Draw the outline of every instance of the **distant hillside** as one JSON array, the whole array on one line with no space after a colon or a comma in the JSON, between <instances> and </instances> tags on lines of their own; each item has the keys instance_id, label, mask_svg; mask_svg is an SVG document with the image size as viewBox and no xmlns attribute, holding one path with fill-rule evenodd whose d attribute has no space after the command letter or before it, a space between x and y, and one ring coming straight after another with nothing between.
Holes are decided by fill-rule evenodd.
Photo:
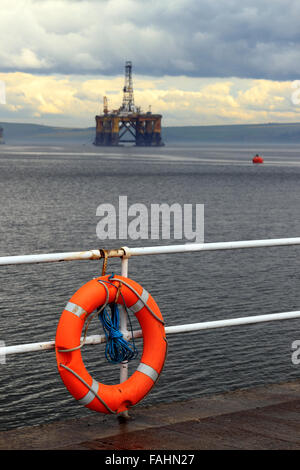
<instances>
[{"instance_id":1,"label":"distant hillside","mask_svg":"<svg viewBox=\"0 0 300 470\"><path fill-rule=\"evenodd\" d=\"M286 124L277 124L240 125L208 126L164 127L162 133L163 139L166 144L177 144L181 143L186 144L201 143L220 143L224 142L231 143L300 143L300 123ZM42 145L69 144L75 143L82 144L93 144L95 133L95 128L93 127L82 129L45 126L41 125L20 123L4 123L0 123L4 130L4 139L7 144L44 144Z\"/></svg>"},{"instance_id":2,"label":"distant hillside","mask_svg":"<svg viewBox=\"0 0 300 470\"><path fill-rule=\"evenodd\" d=\"M163 134L165 141L176 142L205 142L216 143L220 142L245 143L251 143L255 142L262 143L300 143L300 123L288 124L277 124L240 125L208 126L182 127L170 127L164 129Z\"/></svg>"},{"instance_id":3,"label":"distant hillside","mask_svg":"<svg viewBox=\"0 0 300 470\"><path fill-rule=\"evenodd\" d=\"M5 131L3 136L6 144L19 144L23 143L28 144L40 144L51 145L55 144L82 143L92 143L94 138L95 131L94 128L81 129L73 128L54 127L41 125L21 123L7 123L3 122L1 125Z\"/></svg>"}]
</instances>

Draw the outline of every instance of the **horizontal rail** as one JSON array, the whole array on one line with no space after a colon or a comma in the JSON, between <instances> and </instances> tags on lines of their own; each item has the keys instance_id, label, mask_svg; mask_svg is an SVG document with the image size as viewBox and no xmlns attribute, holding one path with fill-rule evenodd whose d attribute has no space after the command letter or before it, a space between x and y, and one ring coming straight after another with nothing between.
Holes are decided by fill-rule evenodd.
<instances>
[{"instance_id":1,"label":"horizontal rail","mask_svg":"<svg viewBox=\"0 0 300 470\"><path fill-rule=\"evenodd\" d=\"M261 240L238 241L228 242L207 243L197 244L198 243L179 245L159 246L140 248L132 248L128 249L128 256L140 256L145 255L166 254L181 253L207 251L229 250L253 248L268 247L283 246L300 245L300 237L296 238L273 239Z\"/></svg>"},{"instance_id":2,"label":"horizontal rail","mask_svg":"<svg viewBox=\"0 0 300 470\"><path fill-rule=\"evenodd\" d=\"M293 311L291 312L287 312L244 317L222 320L204 322L189 324L166 327L165 330L167 335L183 333L189 333L202 330L206 330L236 326L248 324L255 324L259 323L300 318L300 311ZM38 352L44 350L53 350L55 347L55 341L48 341L50 342L31 343L27 344L2 347L0 349L0 357L12 354L35 352ZM93 335L86 338L85 344L88 345L105 343L106 341L105 335ZM142 330L133 331L134 338L138 338L142 337ZM128 332L123 335L125 339L130 340L131 336L131 332Z\"/></svg>"},{"instance_id":3,"label":"horizontal rail","mask_svg":"<svg viewBox=\"0 0 300 470\"><path fill-rule=\"evenodd\" d=\"M255 240L208 243L189 243L191 244L131 248L123 247L118 249L106 250L108 258L121 257L166 254L224 250L229 250L255 248L283 246L300 245L300 237L296 238L269 239L263 240ZM98 260L104 257L103 250L92 250L77 252L69 252L50 254L41 254L10 256L0 257L0 266L8 265L25 264L82 260Z\"/></svg>"},{"instance_id":4,"label":"horizontal rail","mask_svg":"<svg viewBox=\"0 0 300 470\"><path fill-rule=\"evenodd\" d=\"M10 256L0 257L0 265L9 265L30 264L39 263L58 262L80 260L100 260L103 256L100 250L87 250L89 251L73 252L66 252L50 254L40 254L26 255ZM110 249L111 253L109 257L120 257L124 256L124 250L111 250Z\"/></svg>"}]
</instances>

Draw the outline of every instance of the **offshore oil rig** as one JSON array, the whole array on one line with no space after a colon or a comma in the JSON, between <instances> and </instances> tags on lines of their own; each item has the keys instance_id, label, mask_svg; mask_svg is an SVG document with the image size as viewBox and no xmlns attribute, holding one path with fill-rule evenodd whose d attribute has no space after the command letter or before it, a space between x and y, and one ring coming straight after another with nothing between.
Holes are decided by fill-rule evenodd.
<instances>
[{"instance_id":1,"label":"offshore oil rig","mask_svg":"<svg viewBox=\"0 0 300 470\"><path fill-rule=\"evenodd\" d=\"M3 129L0 125L0 145L3 144L4 144L3 133Z\"/></svg>"},{"instance_id":2,"label":"offshore oil rig","mask_svg":"<svg viewBox=\"0 0 300 470\"><path fill-rule=\"evenodd\" d=\"M154 114L150 111L143 113L140 108L135 106L134 99L132 76L132 62L128 61L125 64L125 84L123 90L123 102L119 109L111 111L108 110L108 101L105 95L103 99L103 114L95 117L96 121L96 133L94 145L99 146L117 146L124 143L133 143L137 146L164 146L161 135L161 122L162 116L158 114Z\"/></svg>"}]
</instances>

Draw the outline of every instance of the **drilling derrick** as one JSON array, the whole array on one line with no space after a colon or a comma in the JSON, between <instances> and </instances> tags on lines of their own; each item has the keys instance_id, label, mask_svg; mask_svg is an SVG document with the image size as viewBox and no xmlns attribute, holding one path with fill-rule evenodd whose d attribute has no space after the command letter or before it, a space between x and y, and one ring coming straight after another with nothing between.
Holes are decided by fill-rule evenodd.
<instances>
[{"instance_id":1,"label":"drilling derrick","mask_svg":"<svg viewBox=\"0 0 300 470\"><path fill-rule=\"evenodd\" d=\"M125 65L125 84L123 90L123 101L122 105L120 109L120 112L131 113L136 111L134 104L133 86L132 77L132 63L128 60Z\"/></svg>"},{"instance_id":2,"label":"drilling derrick","mask_svg":"<svg viewBox=\"0 0 300 470\"><path fill-rule=\"evenodd\" d=\"M132 73L132 63L128 60L125 64L125 82L123 90L123 99L121 107L117 110L109 112L107 98L104 96L103 107L103 114L96 117L96 135L94 143L97 146L115 146L124 143L133 143L137 146L163 146L161 135L161 122L162 116L158 114L152 114L150 110L146 113L142 113L140 109L134 105L134 99Z\"/></svg>"},{"instance_id":3,"label":"drilling derrick","mask_svg":"<svg viewBox=\"0 0 300 470\"><path fill-rule=\"evenodd\" d=\"M103 101L103 112L104 114L108 114L108 101L106 96L104 96Z\"/></svg>"}]
</instances>

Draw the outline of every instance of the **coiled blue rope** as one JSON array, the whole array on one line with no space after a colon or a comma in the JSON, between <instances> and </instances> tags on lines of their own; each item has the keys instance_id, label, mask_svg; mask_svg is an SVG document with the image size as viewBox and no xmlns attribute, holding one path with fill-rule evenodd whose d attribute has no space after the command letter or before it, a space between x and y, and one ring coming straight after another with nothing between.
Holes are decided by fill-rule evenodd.
<instances>
[{"instance_id":1,"label":"coiled blue rope","mask_svg":"<svg viewBox=\"0 0 300 470\"><path fill-rule=\"evenodd\" d=\"M117 364L126 361L130 361L136 358L138 354L138 351L135 345L132 334L132 342L128 342L123 337L123 335L120 331L120 315L118 307L118 304L111 304L109 307L111 311L111 315L105 307L98 315L100 321L101 321L106 338L106 343L105 354L106 358L109 362ZM127 311L126 305L125 307Z\"/></svg>"}]
</instances>

